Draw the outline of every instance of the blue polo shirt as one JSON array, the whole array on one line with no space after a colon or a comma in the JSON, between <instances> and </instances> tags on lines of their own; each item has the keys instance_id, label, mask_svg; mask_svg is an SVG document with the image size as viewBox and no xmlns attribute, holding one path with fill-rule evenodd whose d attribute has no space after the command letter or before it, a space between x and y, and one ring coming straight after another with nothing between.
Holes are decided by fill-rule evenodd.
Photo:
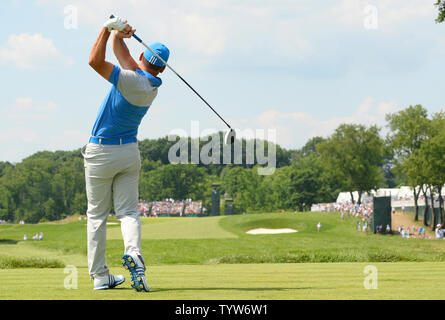
<instances>
[{"instance_id":1,"label":"blue polo shirt","mask_svg":"<svg viewBox=\"0 0 445 320\"><path fill-rule=\"evenodd\" d=\"M98 113L91 135L95 137L106 139L136 137L138 132L138 128L143 118L157 95L157 89L162 83L161 79L139 69L135 71L122 69L115 65L108 81L113 85L103 102Z\"/></svg>"}]
</instances>

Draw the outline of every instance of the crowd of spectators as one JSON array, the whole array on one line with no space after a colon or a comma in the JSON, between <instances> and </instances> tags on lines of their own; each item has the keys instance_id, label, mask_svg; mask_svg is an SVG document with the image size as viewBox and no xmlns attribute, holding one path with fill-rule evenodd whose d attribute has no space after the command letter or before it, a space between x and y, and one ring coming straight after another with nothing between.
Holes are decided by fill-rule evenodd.
<instances>
[{"instance_id":1,"label":"crowd of spectators","mask_svg":"<svg viewBox=\"0 0 445 320\"><path fill-rule=\"evenodd\" d=\"M34 240L43 240L44 234L43 232L40 232L40 235L39 233L35 234L32 238ZM27 241L28 239L27 235L25 234L23 238L24 241Z\"/></svg>"},{"instance_id":2,"label":"crowd of spectators","mask_svg":"<svg viewBox=\"0 0 445 320\"><path fill-rule=\"evenodd\" d=\"M357 231L368 233L366 232L371 231L369 227L373 211L373 206L372 202L367 202L360 204L349 202L332 203L316 204L312 206L311 211L326 212L341 212L341 218L345 220L345 217L358 218L357 225ZM384 230L381 225L379 229L376 228L376 232L381 233L390 233L390 228Z\"/></svg>"},{"instance_id":3,"label":"crowd of spectators","mask_svg":"<svg viewBox=\"0 0 445 320\"><path fill-rule=\"evenodd\" d=\"M363 203L359 205L355 203L347 202L342 203L327 203L313 204L310 211L321 212L340 212L348 214L354 217L359 216L363 216L370 217L372 213L372 202Z\"/></svg>"},{"instance_id":4,"label":"crowd of spectators","mask_svg":"<svg viewBox=\"0 0 445 320\"><path fill-rule=\"evenodd\" d=\"M140 200L138 206L138 211L142 216L146 217L150 216L152 217L169 216L198 216L203 214L207 211L202 207L202 201L192 201L192 199L189 199L178 201L170 198L163 201L158 201L148 202L144 200Z\"/></svg>"},{"instance_id":5,"label":"crowd of spectators","mask_svg":"<svg viewBox=\"0 0 445 320\"><path fill-rule=\"evenodd\" d=\"M166 199L166 201L160 201L152 202L151 205L151 215L155 217L160 216L182 216L183 211L184 207L184 202L176 202L172 199Z\"/></svg>"},{"instance_id":6,"label":"crowd of spectators","mask_svg":"<svg viewBox=\"0 0 445 320\"><path fill-rule=\"evenodd\" d=\"M426 229L423 227L413 226L409 227L409 226L406 227L402 225L403 226L398 226L397 230L399 235L403 238L410 238L415 237L413 238L431 239L431 237L427 237L426 234Z\"/></svg>"},{"instance_id":7,"label":"crowd of spectators","mask_svg":"<svg viewBox=\"0 0 445 320\"><path fill-rule=\"evenodd\" d=\"M333 211L341 212L343 218L346 214L352 217L361 217L367 220L371 218L373 210L372 205L372 203L360 204L355 204L348 202L344 203L336 203L334 204L335 210Z\"/></svg>"},{"instance_id":8,"label":"crowd of spectators","mask_svg":"<svg viewBox=\"0 0 445 320\"><path fill-rule=\"evenodd\" d=\"M145 217L149 216L150 214L152 204L149 202L143 201L145 200L140 200L138 204L137 211L138 209L139 214Z\"/></svg>"},{"instance_id":9,"label":"crowd of spectators","mask_svg":"<svg viewBox=\"0 0 445 320\"><path fill-rule=\"evenodd\" d=\"M0 225L5 224L7 224L7 221L5 220L0 220Z\"/></svg>"},{"instance_id":10,"label":"crowd of spectators","mask_svg":"<svg viewBox=\"0 0 445 320\"><path fill-rule=\"evenodd\" d=\"M320 212L332 212L337 211L335 207L335 203L321 203L319 204L313 204L311 208L311 211Z\"/></svg>"},{"instance_id":11,"label":"crowd of spectators","mask_svg":"<svg viewBox=\"0 0 445 320\"><path fill-rule=\"evenodd\" d=\"M205 208L202 208L202 202L193 202L191 201L186 203L185 209L184 211L185 215L199 214L202 211L203 214L207 213Z\"/></svg>"},{"instance_id":12,"label":"crowd of spectators","mask_svg":"<svg viewBox=\"0 0 445 320\"><path fill-rule=\"evenodd\" d=\"M388 223L384 229L384 226L382 225L378 225L376 226L376 230L375 230L377 234L390 234L391 232L391 228L389 224Z\"/></svg>"}]
</instances>

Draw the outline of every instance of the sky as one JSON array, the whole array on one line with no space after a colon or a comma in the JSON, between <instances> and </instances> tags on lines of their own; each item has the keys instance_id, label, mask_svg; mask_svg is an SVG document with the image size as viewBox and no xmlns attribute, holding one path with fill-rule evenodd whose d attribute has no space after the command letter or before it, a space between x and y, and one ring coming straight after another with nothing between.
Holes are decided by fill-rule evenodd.
<instances>
[{"instance_id":1,"label":"sky","mask_svg":"<svg viewBox=\"0 0 445 320\"><path fill-rule=\"evenodd\" d=\"M87 65L90 50L102 26L110 14L125 17L145 43L162 42L171 50L169 64L180 74L243 136L252 130L258 137L262 131L267 140L269 130L275 130L277 143L286 148L300 148L313 136L328 137L342 123L378 125L385 135L385 114L399 111L411 105L422 104L430 114L444 110L442 80L445 69L443 58L445 51L445 25L434 23L437 13L432 0L329 0L321 1L299 0L149 0L98 0L92 1L70 0L1 0L0 14L4 28L0 32L0 61L2 98L0 102L0 161L18 162L38 151L75 150L87 143L99 108L111 85ZM166 70L161 76L163 83L156 99L139 127L138 139L166 137L169 133L179 130L193 136L193 124L199 123L199 133L203 135L212 130L226 130L224 123L170 71ZM135 39L127 39L127 45L135 59L144 49ZM109 44L106 60L118 64Z\"/></svg>"}]
</instances>

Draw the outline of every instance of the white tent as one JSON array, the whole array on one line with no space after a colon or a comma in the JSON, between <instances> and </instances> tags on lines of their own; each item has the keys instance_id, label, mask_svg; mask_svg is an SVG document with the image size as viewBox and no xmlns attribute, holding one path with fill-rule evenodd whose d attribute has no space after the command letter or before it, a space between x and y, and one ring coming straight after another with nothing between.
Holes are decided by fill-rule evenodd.
<instances>
[{"instance_id":1,"label":"white tent","mask_svg":"<svg viewBox=\"0 0 445 320\"><path fill-rule=\"evenodd\" d=\"M374 189L369 193L363 193L361 198L362 202L371 201L373 196L390 196L394 200L401 200L411 198L413 194L413 189L407 186L403 186L399 188L382 188L377 190L377 193ZM342 203L351 202L351 197L350 192L340 192L337 198L337 203ZM358 192L354 190L353 194L354 200L357 201L358 199ZM445 187L442 193L445 196Z\"/></svg>"}]
</instances>

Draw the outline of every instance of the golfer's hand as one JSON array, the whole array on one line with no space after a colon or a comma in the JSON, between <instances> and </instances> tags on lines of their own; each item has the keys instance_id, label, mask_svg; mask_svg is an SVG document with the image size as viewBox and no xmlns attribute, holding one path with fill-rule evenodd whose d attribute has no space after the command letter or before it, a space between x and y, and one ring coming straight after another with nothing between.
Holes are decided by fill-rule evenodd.
<instances>
[{"instance_id":1,"label":"golfer's hand","mask_svg":"<svg viewBox=\"0 0 445 320\"><path fill-rule=\"evenodd\" d=\"M127 20L124 20L125 25L126 24L125 28L121 31L116 31L115 35L116 35L117 38L130 38L136 31L136 29L134 29L129 25L127 24Z\"/></svg>"},{"instance_id":2,"label":"golfer's hand","mask_svg":"<svg viewBox=\"0 0 445 320\"><path fill-rule=\"evenodd\" d=\"M104 27L108 28L108 31L110 32L113 30L122 31L127 27L126 20L125 20L119 17L109 18L104 24Z\"/></svg>"}]
</instances>

